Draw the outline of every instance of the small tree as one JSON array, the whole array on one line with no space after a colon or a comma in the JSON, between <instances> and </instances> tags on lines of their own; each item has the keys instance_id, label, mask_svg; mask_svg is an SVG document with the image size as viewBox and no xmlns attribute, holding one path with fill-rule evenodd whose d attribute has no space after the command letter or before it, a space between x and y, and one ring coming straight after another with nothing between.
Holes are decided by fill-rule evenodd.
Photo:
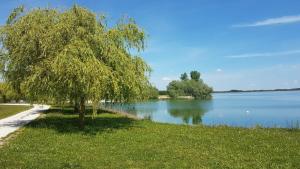
<instances>
[{"instance_id":1,"label":"small tree","mask_svg":"<svg viewBox=\"0 0 300 169\"><path fill-rule=\"evenodd\" d=\"M151 85L149 85L148 89L147 87L145 94L144 92L145 96L145 99L158 99L159 93L158 89L155 87Z\"/></svg>"},{"instance_id":2,"label":"small tree","mask_svg":"<svg viewBox=\"0 0 300 169\"><path fill-rule=\"evenodd\" d=\"M184 90L182 89L184 89L182 81L171 81L168 85L167 87L167 91L170 96L170 97L175 98L179 96L181 96L185 95L184 92Z\"/></svg>"},{"instance_id":3,"label":"small tree","mask_svg":"<svg viewBox=\"0 0 300 169\"><path fill-rule=\"evenodd\" d=\"M0 94L1 102L5 103L10 101L13 100L17 101L17 102L22 98L21 95L17 94L8 83L2 82L0 82Z\"/></svg>"},{"instance_id":4,"label":"small tree","mask_svg":"<svg viewBox=\"0 0 300 169\"><path fill-rule=\"evenodd\" d=\"M196 99L209 99L212 97L211 94L213 90L212 88L205 84L201 78L200 77L200 73L196 71L193 71L189 74L191 74L191 79L182 78L182 77L186 76L183 74L181 75L181 80L179 81L173 81L169 83L167 87L167 91L170 96L171 97L176 98L179 96L192 96Z\"/></svg>"},{"instance_id":5,"label":"small tree","mask_svg":"<svg viewBox=\"0 0 300 169\"><path fill-rule=\"evenodd\" d=\"M1 102L6 103L7 101L7 85L4 83L0 83L0 92Z\"/></svg>"},{"instance_id":6,"label":"small tree","mask_svg":"<svg viewBox=\"0 0 300 169\"><path fill-rule=\"evenodd\" d=\"M188 76L187 73L183 73L183 75L182 73L180 79L183 80L188 80Z\"/></svg>"},{"instance_id":7,"label":"small tree","mask_svg":"<svg viewBox=\"0 0 300 169\"><path fill-rule=\"evenodd\" d=\"M190 74L191 79L197 81L199 81L200 77L200 72L196 71L191 71Z\"/></svg>"}]
</instances>

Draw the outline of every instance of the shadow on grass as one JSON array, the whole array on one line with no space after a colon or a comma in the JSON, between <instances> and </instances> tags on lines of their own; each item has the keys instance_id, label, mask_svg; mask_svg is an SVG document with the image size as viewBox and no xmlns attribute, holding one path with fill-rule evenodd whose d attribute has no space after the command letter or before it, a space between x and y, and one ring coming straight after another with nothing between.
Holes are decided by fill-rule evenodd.
<instances>
[{"instance_id":1,"label":"shadow on grass","mask_svg":"<svg viewBox=\"0 0 300 169\"><path fill-rule=\"evenodd\" d=\"M45 111L44 113L56 113L58 112L65 115L75 115L73 107L69 106L65 106L64 108L58 107L51 107L51 109ZM92 107L90 106L86 106L86 112L85 110L86 115L91 115L92 113ZM105 111L98 109L97 112L98 114L105 113L106 113Z\"/></svg>"},{"instance_id":2,"label":"shadow on grass","mask_svg":"<svg viewBox=\"0 0 300 169\"><path fill-rule=\"evenodd\" d=\"M87 115L85 119L85 129L79 129L79 123L78 114L74 114L73 109L66 109L62 110L59 108L53 108L43 113L48 116L40 118L27 125L28 128L44 128L56 131L60 133L79 133L91 135L96 135L97 133L108 132L112 132L118 129L128 129L134 126L136 127L135 124L136 120L121 116L112 116L108 115L98 116L94 119L90 116L91 110L87 109ZM105 113L104 111L98 110L98 114Z\"/></svg>"}]
</instances>

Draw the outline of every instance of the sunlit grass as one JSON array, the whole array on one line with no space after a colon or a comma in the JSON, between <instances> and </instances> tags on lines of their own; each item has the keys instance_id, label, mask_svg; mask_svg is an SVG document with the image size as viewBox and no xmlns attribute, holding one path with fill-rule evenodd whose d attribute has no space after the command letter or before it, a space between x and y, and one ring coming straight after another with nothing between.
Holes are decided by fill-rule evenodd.
<instances>
[{"instance_id":1,"label":"sunlit grass","mask_svg":"<svg viewBox=\"0 0 300 169\"><path fill-rule=\"evenodd\" d=\"M2 119L13 115L23 111L27 110L31 108L31 106L19 105L0 105L0 119Z\"/></svg>"},{"instance_id":2,"label":"sunlit grass","mask_svg":"<svg viewBox=\"0 0 300 169\"><path fill-rule=\"evenodd\" d=\"M250 129L226 127L212 127L198 126L176 125L156 123L145 120L138 121L117 115L104 113L98 115L93 121L89 115L86 119L86 126L84 130L78 130L78 119L77 115L73 115L71 110L64 110L62 114L55 110L51 110L43 117L26 126L26 127L16 138L12 139L0 148L0 166L3 168L296 168L300 166L300 130L254 128Z\"/></svg>"}]
</instances>

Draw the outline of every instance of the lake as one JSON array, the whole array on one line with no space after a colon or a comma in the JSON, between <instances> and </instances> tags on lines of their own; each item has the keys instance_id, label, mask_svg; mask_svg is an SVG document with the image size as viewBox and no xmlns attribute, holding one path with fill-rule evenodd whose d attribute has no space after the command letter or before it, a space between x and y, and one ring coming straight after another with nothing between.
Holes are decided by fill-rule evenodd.
<instances>
[{"instance_id":1,"label":"lake","mask_svg":"<svg viewBox=\"0 0 300 169\"><path fill-rule=\"evenodd\" d=\"M300 91L286 91L282 92L262 92L228 93L215 93L212 100L205 101L197 100L161 100L127 104L122 104L106 105L109 107L118 110L124 111L135 115L139 117L150 119L156 122L197 125L197 124L212 125L223 125L245 127L253 127L257 126L266 127L274 127L291 128L295 127L299 128L300 122Z\"/></svg>"}]
</instances>

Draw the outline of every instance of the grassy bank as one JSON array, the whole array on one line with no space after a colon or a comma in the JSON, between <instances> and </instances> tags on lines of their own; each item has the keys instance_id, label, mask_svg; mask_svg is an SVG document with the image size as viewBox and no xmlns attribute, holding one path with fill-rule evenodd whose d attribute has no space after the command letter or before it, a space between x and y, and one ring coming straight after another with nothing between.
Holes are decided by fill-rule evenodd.
<instances>
[{"instance_id":1,"label":"grassy bank","mask_svg":"<svg viewBox=\"0 0 300 169\"><path fill-rule=\"evenodd\" d=\"M222 127L211 127L195 126L175 125L155 123L143 120L139 121L117 115L104 113L99 115L94 121L89 116L86 120L86 127L84 131L80 131L77 126L77 115L73 115L66 111L59 113L55 110L51 110L43 117L28 125L21 131L17 137L12 139L0 148L0 166L3 168L261 168L296 168L300 166L300 130L274 129L249 129Z\"/></svg>"},{"instance_id":2,"label":"grassy bank","mask_svg":"<svg viewBox=\"0 0 300 169\"><path fill-rule=\"evenodd\" d=\"M2 119L13 115L23 111L27 110L31 108L31 106L19 105L0 105L0 119Z\"/></svg>"}]
</instances>

